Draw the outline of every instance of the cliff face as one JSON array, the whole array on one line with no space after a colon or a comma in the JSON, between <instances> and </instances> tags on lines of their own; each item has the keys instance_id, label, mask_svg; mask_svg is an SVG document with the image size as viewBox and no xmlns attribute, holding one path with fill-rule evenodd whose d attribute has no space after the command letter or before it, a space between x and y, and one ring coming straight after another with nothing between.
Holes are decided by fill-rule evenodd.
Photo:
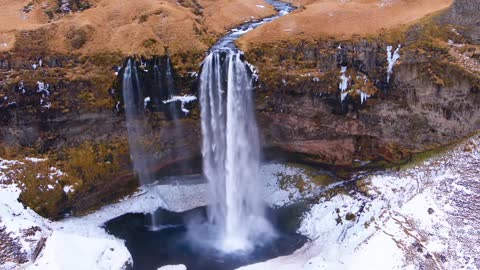
<instances>
[{"instance_id":1,"label":"cliff face","mask_svg":"<svg viewBox=\"0 0 480 270\"><path fill-rule=\"evenodd\" d=\"M476 16L471 13L471 19L461 22L459 14L470 12L456 4L445 15L428 18L404 28L385 30L380 34L342 38L313 37L255 42L249 36L239 42L246 53L247 60L258 68L260 80L256 83L257 115L263 144L267 153L287 155L301 161L348 167L389 164L408 160L413 154L438 148L459 140L480 129L480 68L478 62L480 51L474 37L457 25L474 24ZM52 191L36 192L37 179L26 176L23 202L47 217L60 218L66 213L81 214L132 192L138 184L131 170L125 116L122 111L121 68L129 50L91 50L98 40L94 37L72 52L55 49L49 40L59 33L50 29L55 23L33 30L16 31L14 46L0 55L1 96L0 119L1 153L3 158L18 158L24 156L45 156L49 166L55 166L71 177L66 183L78 186L73 194L63 194L60 187ZM198 171L201 139L198 102L187 105L191 113L175 122L163 110L147 110L145 123L148 139L145 143L153 159L152 171L160 173ZM170 55L175 71L175 81L180 94L197 94L196 79L204 53L202 47L190 49L172 48ZM203 7L201 15L195 1L181 1L184 6L178 8L203 18L200 24L217 34L224 25L211 25L214 12L231 9L229 4L217 6L208 1L197 2ZM163 54L163 41L152 42L132 50L146 57L137 56L138 64L144 63L143 78L153 69L152 54ZM398 45L400 58L393 66L393 72L388 80L387 46L392 46L392 56ZM225 21L225 25L239 23L241 18ZM246 14L256 2L252 2L241 11ZM93 4L99 11L102 6L100 1ZM341 91L339 85L346 80L345 89ZM157 15L148 13L147 22ZM266 25L257 30L269 32ZM141 81L148 88L149 78ZM57 20L78 20L66 17ZM306 5L317 1L306 1Z\"/></svg>"},{"instance_id":2,"label":"cliff face","mask_svg":"<svg viewBox=\"0 0 480 270\"><path fill-rule=\"evenodd\" d=\"M387 80L387 43L381 42L338 43L331 40L315 44L305 43L284 46L268 45L250 51L250 55L260 70L260 78L264 78L258 89L258 116L265 145L275 149L297 154L309 161L344 166L355 166L367 162L377 161L398 162L409 158L414 154L449 144L480 129L478 118L480 113L479 76L469 72L449 60L448 51L418 50L415 44L406 44L400 50L401 59L395 66L389 83ZM339 87L342 66L346 67L349 80L347 90L348 94L342 102ZM362 93L369 95L368 100L361 100ZM269 59L268 64L262 59Z\"/></svg>"}]
</instances>

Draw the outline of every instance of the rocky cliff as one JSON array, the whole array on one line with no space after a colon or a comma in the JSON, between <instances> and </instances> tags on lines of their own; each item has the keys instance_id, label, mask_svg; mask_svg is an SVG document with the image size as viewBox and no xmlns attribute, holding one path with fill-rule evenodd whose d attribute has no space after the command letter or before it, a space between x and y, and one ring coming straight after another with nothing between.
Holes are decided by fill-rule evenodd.
<instances>
[{"instance_id":1,"label":"rocky cliff","mask_svg":"<svg viewBox=\"0 0 480 270\"><path fill-rule=\"evenodd\" d=\"M451 9L431 14L449 4L444 0L441 7L427 5L430 15L398 26L388 24L386 29L343 37L325 35L265 38L255 38L257 32L270 33L268 24L254 31L239 42L246 54L246 59L257 68L259 79L256 83L257 113L262 140L268 157L288 157L300 161L351 168L365 166L377 166L408 161L413 155L451 144L480 129L480 73L479 62L480 48L476 45L475 28L466 28L478 22L478 17L460 4L466 1L457 1ZM59 218L66 214L80 214L131 193L138 184L131 170L125 121L122 105L121 86L122 66L126 57L134 55L143 77L142 83L148 93L150 72L158 55L165 53L165 44L160 36L146 43L120 47L118 51L95 45L102 43L102 35L95 34L86 38L79 48L74 48L81 37L73 30L71 40L67 35L58 51L52 42L69 24L78 19L75 11L69 15L54 15L53 23L15 32L15 43L0 55L0 83L2 99L0 114L1 153L3 158L20 158L26 156L48 157L46 168L54 166L62 170L69 178L50 191L36 192L41 180L31 173L19 179L24 191L23 201L45 217ZM191 172L198 169L201 139L198 104L188 104L190 113L176 122L164 111L150 108L146 113L147 146L154 159L152 170L160 174L176 171ZM204 30L185 46L167 46L175 71L176 86L180 94L197 94L196 82L204 52L223 28L241 22L248 11L260 9L256 16L266 16L270 11L246 6L235 20L231 18L220 25L213 23L214 10L229 10L229 4L217 6L208 1L182 1L185 6L174 8L188 13L187 19ZM153 27L154 14L148 13L146 18L133 16L135 24L148 24L141 27ZM95 1L86 17L91 13L103 14L102 7L111 1ZM308 6L316 1L297 2L301 10L313 11ZM78 185L73 194L66 194L61 190L68 185ZM393 61L397 47L400 58ZM392 46L390 57L387 52L387 46ZM283 25L291 23L284 17ZM180 124L182 133L175 132ZM478 8L474 0L469 5ZM457 15L469 13L469 18ZM171 10L173 16L180 14Z\"/></svg>"}]
</instances>

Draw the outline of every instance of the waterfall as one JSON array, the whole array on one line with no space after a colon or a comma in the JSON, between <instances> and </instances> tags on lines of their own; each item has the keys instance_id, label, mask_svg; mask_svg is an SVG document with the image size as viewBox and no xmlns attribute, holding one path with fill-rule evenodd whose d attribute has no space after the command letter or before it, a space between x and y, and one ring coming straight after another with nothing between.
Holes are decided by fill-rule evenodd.
<instances>
[{"instance_id":1,"label":"waterfall","mask_svg":"<svg viewBox=\"0 0 480 270\"><path fill-rule=\"evenodd\" d=\"M265 217L265 206L261 194L262 186L258 177L260 149L258 134L254 111L254 101L252 95L252 85L251 70L242 59L243 55L236 47L234 43L239 37L263 24L284 16L295 9L290 4L274 0L265 0L278 11L277 15L258 21L248 22L238 28L233 29L213 46L209 55L205 58L200 76L200 96L202 139L203 172L209 183L211 205L208 209L208 232L214 231L214 246L224 252L248 251L254 248L254 244L260 244L275 237L274 229Z\"/></svg>"},{"instance_id":2,"label":"waterfall","mask_svg":"<svg viewBox=\"0 0 480 270\"><path fill-rule=\"evenodd\" d=\"M171 64L170 57L167 56L166 63L165 79L166 83L166 92L168 97L167 100L170 100L176 94L174 81L172 65ZM177 102L168 102L167 101L166 106L168 106L168 110L171 118L175 121L176 125L177 127L179 123L178 119L181 117L177 108ZM179 135L181 134L176 134Z\"/></svg>"},{"instance_id":3,"label":"waterfall","mask_svg":"<svg viewBox=\"0 0 480 270\"><path fill-rule=\"evenodd\" d=\"M125 68L123 75L122 87L125 111L130 155L133 164L133 168L139 179L141 186L152 182L153 178L149 168L151 158L145 148L146 138L145 139L144 116L144 100L141 86L136 65L135 62L129 59ZM152 229L157 227L155 215L152 212L151 219Z\"/></svg>"},{"instance_id":4,"label":"waterfall","mask_svg":"<svg viewBox=\"0 0 480 270\"><path fill-rule=\"evenodd\" d=\"M246 64L242 60L242 53L230 50L213 52L205 59L200 77L200 95L202 134L203 135L202 150L204 173L209 182L210 187L211 205L208 211L209 223L216 228L219 234L219 247L224 251L228 252L252 249L254 242L262 242L261 238L274 236L272 227L265 218L265 207L261 195L262 186L259 181L258 177L260 149L258 134L254 111L254 103L252 95L251 72Z\"/></svg>"},{"instance_id":5,"label":"waterfall","mask_svg":"<svg viewBox=\"0 0 480 270\"><path fill-rule=\"evenodd\" d=\"M129 145L131 159L133 163L133 167L139 178L141 184L149 183L152 179L148 169L149 165L149 159L146 153L144 145L144 121L143 117L144 105L143 106L144 101L137 69L134 62L130 59L129 59L125 68L123 79L123 94Z\"/></svg>"}]
</instances>

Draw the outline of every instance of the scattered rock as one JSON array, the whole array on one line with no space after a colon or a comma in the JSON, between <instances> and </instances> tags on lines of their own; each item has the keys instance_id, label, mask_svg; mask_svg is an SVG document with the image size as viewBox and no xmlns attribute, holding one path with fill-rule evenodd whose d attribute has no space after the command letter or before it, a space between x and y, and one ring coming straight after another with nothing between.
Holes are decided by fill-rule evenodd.
<instances>
[{"instance_id":1,"label":"scattered rock","mask_svg":"<svg viewBox=\"0 0 480 270\"><path fill-rule=\"evenodd\" d=\"M353 221L356 220L356 215L352 213L347 213L345 217L345 219L349 221Z\"/></svg>"}]
</instances>

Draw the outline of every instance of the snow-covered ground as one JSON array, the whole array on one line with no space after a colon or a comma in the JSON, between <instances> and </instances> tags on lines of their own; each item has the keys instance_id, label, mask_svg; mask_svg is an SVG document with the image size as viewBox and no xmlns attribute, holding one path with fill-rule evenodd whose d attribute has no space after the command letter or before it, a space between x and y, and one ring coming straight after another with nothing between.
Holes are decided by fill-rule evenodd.
<instances>
[{"instance_id":1,"label":"snow-covered ground","mask_svg":"<svg viewBox=\"0 0 480 270\"><path fill-rule=\"evenodd\" d=\"M104 269L124 269L127 265L132 264L132 258L123 241L108 234L102 227L105 222L127 213L150 213L161 207L180 212L206 204L206 185L198 181L192 181L187 185L179 185L175 178L168 179L168 184L146 186L133 195L124 199L118 203L107 206L89 215L82 217L70 217L61 221L53 222L43 218L30 209L26 208L17 200L21 192L14 184L1 184L8 182L8 168L19 161L0 160L0 209L0 269L16 269L20 266L25 269L45 270ZM37 259L32 263L33 255L36 249L43 248Z\"/></svg>"},{"instance_id":2,"label":"snow-covered ground","mask_svg":"<svg viewBox=\"0 0 480 270\"><path fill-rule=\"evenodd\" d=\"M474 137L446 154L409 169L379 173L354 182L317 187L303 168L282 164L269 164L262 167L262 178L266 180L265 198L273 206L285 205L303 198L318 198L303 218L299 231L312 240L291 255L248 266L240 269L333 269L459 269L476 270L480 268L480 226L478 215L480 208L480 137ZM121 269L133 261L123 242L106 233L102 226L104 222L126 213L138 212L149 213L160 207L178 211L182 211L206 204L207 185L200 179L182 180L182 185L174 178L167 179L166 184L147 186L135 194L115 204L107 206L85 217L71 218L56 222L47 221L18 202L19 189L7 181L9 176L5 171L17 161L0 160L0 187L0 269L16 269L20 263L25 269ZM42 238L46 239L45 244L34 264L30 261ZM185 269L180 265L162 269ZM21 260L9 261L9 257Z\"/></svg>"},{"instance_id":3,"label":"snow-covered ground","mask_svg":"<svg viewBox=\"0 0 480 270\"><path fill-rule=\"evenodd\" d=\"M270 269L380 269L449 269L453 270L462 269L475 270L480 269L480 224L478 216L480 212L480 137L475 137L444 155L427 161L421 165L398 172L386 172L374 175L357 182L354 188L339 187L335 195L325 194L304 217L299 231L313 240L291 255L239 268L243 270Z\"/></svg>"}]
</instances>

